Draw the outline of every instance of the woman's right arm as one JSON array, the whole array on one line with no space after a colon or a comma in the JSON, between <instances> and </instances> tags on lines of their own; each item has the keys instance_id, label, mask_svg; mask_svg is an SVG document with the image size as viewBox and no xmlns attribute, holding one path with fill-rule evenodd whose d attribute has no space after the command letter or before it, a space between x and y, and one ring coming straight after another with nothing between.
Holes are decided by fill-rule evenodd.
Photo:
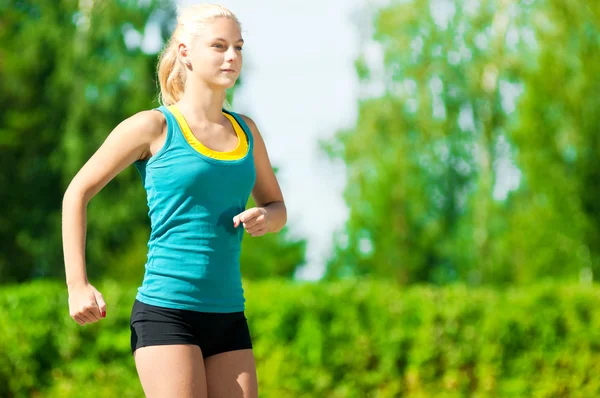
<instances>
[{"instance_id":1,"label":"woman's right arm","mask_svg":"<svg viewBox=\"0 0 600 398\"><path fill-rule=\"evenodd\" d=\"M149 157L163 145L166 134L166 123L162 113L155 111L143 111L121 122L110 134L101 146L76 175L68 186L63 199L62 218L62 234L66 279L69 295L69 308L71 317L80 324L95 322L105 316L106 306L102 296L87 280L85 253L86 229L86 210L88 202L110 181L120 172L137 160Z\"/></svg>"}]
</instances>

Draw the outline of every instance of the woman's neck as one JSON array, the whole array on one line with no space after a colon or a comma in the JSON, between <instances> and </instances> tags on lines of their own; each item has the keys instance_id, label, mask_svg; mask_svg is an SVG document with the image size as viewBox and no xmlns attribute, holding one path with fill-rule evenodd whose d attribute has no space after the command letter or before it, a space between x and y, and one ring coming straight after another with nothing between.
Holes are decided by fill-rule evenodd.
<instances>
[{"instance_id":1,"label":"woman's neck","mask_svg":"<svg viewBox=\"0 0 600 398\"><path fill-rule=\"evenodd\" d=\"M226 96L226 91L223 89L216 90L203 83L191 79L186 82L185 91L177 106L182 112L197 121L206 121L218 123L223 119L222 109Z\"/></svg>"}]
</instances>

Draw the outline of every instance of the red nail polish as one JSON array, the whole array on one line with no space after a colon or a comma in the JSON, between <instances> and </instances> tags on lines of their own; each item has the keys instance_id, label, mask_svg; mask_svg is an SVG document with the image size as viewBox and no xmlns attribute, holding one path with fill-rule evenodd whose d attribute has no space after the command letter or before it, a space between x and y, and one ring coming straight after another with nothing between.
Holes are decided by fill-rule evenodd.
<instances>
[{"instance_id":1,"label":"red nail polish","mask_svg":"<svg viewBox=\"0 0 600 398\"><path fill-rule=\"evenodd\" d=\"M105 318L106 317L106 313L104 310L102 313L102 317Z\"/></svg>"}]
</instances>

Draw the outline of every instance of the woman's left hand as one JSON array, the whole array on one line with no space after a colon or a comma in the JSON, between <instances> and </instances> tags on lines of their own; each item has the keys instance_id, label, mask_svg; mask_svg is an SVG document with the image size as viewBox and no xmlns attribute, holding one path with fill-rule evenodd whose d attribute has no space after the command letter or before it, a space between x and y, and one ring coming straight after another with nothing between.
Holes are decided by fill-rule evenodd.
<instances>
[{"instance_id":1,"label":"woman's left hand","mask_svg":"<svg viewBox=\"0 0 600 398\"><path fill-rule=\"evenodd\" d=\"M256 237L264 235L269 232L268 227L267 209L260 207L253 207L237 215L233 219L234 227L237 228L241 223L246 231L252 236Z\"/></svg>"}]
</instances>

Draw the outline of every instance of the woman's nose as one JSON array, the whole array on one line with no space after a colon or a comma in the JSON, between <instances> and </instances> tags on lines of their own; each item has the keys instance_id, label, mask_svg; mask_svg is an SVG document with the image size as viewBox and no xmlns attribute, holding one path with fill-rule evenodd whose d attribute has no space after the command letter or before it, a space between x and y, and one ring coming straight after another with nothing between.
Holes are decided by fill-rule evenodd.
<instances>
[{"instance_id":1,"label":"woman's nose","mask_svg":"<svg viewBox=\"0 0 600 398\"><path fill-rule=\"evenodd\" d=\"M234 47L230 47L227 51L226 54L226 58L228 61L232 61L238 58L238 55Z\"/></svg>"}]
</instances>

